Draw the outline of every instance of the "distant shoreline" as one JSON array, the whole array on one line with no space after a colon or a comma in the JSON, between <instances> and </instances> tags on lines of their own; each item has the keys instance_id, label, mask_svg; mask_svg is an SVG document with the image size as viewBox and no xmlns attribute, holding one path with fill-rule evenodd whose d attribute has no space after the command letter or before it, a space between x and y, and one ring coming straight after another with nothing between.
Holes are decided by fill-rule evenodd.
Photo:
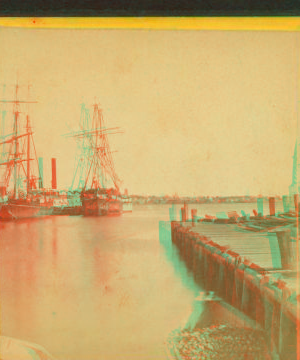
<instances>
[{"instance_id":1,"label":"distant shoreline","mask_svg":"<svg viewBox=\"0 0 300 360\"><path fill-rule=\"evenodd\" d=\"M181 205L185 203L188 204L227 204L250 203L255 203L257 202L257 198L253 199L254 198L248 199L218 199L220 198L212 199L187 199L169 200L158 198L137 197L131 196L132 201L134 205L147 205L145 204L154 205L166 204L171 205ZM268 199L267 197L265 198L264 196L264 199ZM278 200L282 200L279 197Z\"/></svg>"}]
</instances>

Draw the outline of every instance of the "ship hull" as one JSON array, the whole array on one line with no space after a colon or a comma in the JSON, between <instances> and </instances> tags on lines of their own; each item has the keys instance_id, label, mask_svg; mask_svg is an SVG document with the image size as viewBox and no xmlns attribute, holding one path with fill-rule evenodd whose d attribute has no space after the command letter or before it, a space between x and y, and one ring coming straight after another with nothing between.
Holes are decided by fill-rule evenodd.
<instances>
[{"instance_id":1,"label":"ship hull","mask_svg":"<svg viewBox=\"0 0 300 360\"><path fill-rule=\"evenodd\" d=\"M5 220L14 220L19 219L30 218L38 216L38 215L40 211L40 206L24 204L13 204L7 203L9 204L2 204L0 208L0 219Z\"/></svg>"},{"instance_id":2,"label":"ship hull","mask_svg":"<svg viewBox=\"0 0 300 360\"><path fill-rule=\"evenodd\" d=\"M83 215L86 216L118 216L122 214L123 210L123 203L118 200L93 198L91 199L87 199L83 200L82 209L83 207Z\"/></svg>"},{"instance_id":3,"label":"ship hull","mask_svg":"<svg viewBox=\"0 0 300 360\"><path fill-rule=\"evenodd\" d=\"M82 215L82 207L80 206L69 206L67 207L55 207L54 206L52 215L60 215L77 216Z\"/></svg>"},{"instance_id":4,"label":"ship hull","mask_svg":"<svg viewBox=\"0 0 300 360\"><path fill-rule=\"evenodd\" d=\"M38 216L48 216L53 215L53 207L51 206L41 206L39 211L37 215Z\"/></svg>"}]
</instances>

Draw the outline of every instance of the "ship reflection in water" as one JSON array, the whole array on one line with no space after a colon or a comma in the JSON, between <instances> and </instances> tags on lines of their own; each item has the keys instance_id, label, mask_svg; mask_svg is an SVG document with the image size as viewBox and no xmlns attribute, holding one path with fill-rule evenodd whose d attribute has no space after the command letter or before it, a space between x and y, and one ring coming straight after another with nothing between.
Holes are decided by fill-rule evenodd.
<instances>
[{"instance_id":1,"label":"ship reflection in water","mask_svg":"<svg viewBox=\"0 0 300 360\"><path fill-rule=\"evenodd\" d=\"M178 326L179 322L187 318L187 311L194 298L194 291L184 284L167 259L165 252L158 239L158 224L159 220L168 218L168 205L155 205L135 208L133 212L119 217L86 217L54 216L0 223L0 281L1 303L1 325L2 335L40 344L58 359L80 360L107 359L165 359L163 340L170 331Z\"/></svg>"}]
</instances>

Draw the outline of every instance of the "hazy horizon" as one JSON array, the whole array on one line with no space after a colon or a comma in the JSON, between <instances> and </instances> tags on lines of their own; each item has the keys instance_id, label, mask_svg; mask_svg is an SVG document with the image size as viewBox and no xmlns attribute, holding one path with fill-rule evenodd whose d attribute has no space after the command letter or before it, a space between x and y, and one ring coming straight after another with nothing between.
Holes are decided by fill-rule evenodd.
<instances>
[{"instance_id":1,"label":"hazy horizon","mask_svg":"<svg viewBox=\"0 0 300 360\"><path fill-rule=\"evenodd\" d=\"M82 101L90 108L95 101L100 101L107 127L121 127L125 133L110 136L111 149L119 151L114 154L116 172L123 181L122 189L127 188L130 194L197 196L287 195L292 179L292 165L297 129L299 91L298 34L290 32L219 31L95 30L71 30L0 28L0 52L1 97L10 98L18 76L18 82L26 87L29 82L32 86L31 97L39 102L31 107L37 155L44 158L44 173L45 185L49 187L51 182L50 169L51 157L57 158L57 175L58 189L70 188L74 171L76 142L62 135L78 128Z\"/></svg>"}]
</instances>

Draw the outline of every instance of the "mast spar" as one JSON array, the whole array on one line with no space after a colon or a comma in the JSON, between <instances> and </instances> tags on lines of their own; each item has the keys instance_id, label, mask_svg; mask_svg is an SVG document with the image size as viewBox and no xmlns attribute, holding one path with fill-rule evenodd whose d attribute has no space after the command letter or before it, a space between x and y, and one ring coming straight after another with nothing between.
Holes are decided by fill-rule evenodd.
<instances>
[{"instance_id":1,"label":"mast spar","mask_svg":"<svg viewBox=\"0 0 300 360\"><path fill-rule=\"evenodd\" d=\"M116 190L119 191L120 180L116 174L113 162L112 153L109 146L108 135L113 134L122 133L118 127L110 128L105 127L101 108L97 103L93 105L93 117L91 122L90 120L89 111L82 104L82 114L80 124L80 131L65 134L65 136L71 136L80 141L80 154L74 177L72 183L72 189L75 182L75 177L79 175L78 190L81 185L84 191L88 188L101 188L105 189L107 184L107 179L111 180Z\"/></svg>"},{"instance_id":2,"label":"mast spar","mask_svg":"<svg viewBox=\"0 0 300 360\"><path fill-rule=\"evenodd\" d=\"M15 90L15 100L0 100L1 103L9 103L13 104L13 133L5 137L3 133L2 139L9 138L1 142L0 145L10 144L11 145L7 161L1 162L0 165L6 165L6 173L4 177L4 185L7 189L10 179L11 175L13 175L13 199L18 199L18 185L20 166L24 167L22 164L25 160L27 163L26 180L26 184L27 194L30 189L30 161L34 159L30 159L30 138L32 134L29 115L27 113L26 120L26 124L25 126L26 130L26 134L19 134L20 126L19 122L20 108L20 104L38 103L35 101L18 100L19 85L16 83ZM22 153L20 150L20 139L27 136L27 143L26 158L22 160Z\"/></svg>"},{"instance_id":3,"label":"mast spar","mask_svg":"<svg viewBox=\"0 0 300 360\"><path fill-rule=\"evenodd\" d=\"M12 116L7 133L9 134L1 136L1 140L0 145L7 146L9 151L2 158L0 164L3 169L3 177L1 180L1 192L2 196L0 210L0 219L13 220L21 218L29 218L39 216L42 208L39 200L31 190L36 189L35 182L38 178L33 175L36 169L31 164L31 154L36 158L36 152L32 134L32 130L30 122L29 109L29 104L25 110L23 104L37 103L34 101L27 101L19 100L19 87L18 83L13 89L14 95L14 100L0 100L1 103L7 103L11 104Z\"/></svg>"},{"instance_id":4,"label":"mast spar","mask_svg":"<svg viewBox=\"0 0 300 360\"><path fill-rule=\"evenodd\" d=\"M14 187L13 198L16 199L18 198L17 182L18 174L17 158L18 154L18 118L19 112L17 100L18 98L18 83L16 86L16 102L14 105L14 132L15 138L14 145L15 150L14 157Z\"/></svg>"},{"instance_id":5,"label":"mast spar","mask_svg":"<svg viewBox=\"0 0 300 360\"><path fill-rule=\"evenodd\" d=\"M30 144L31 130L29 116L29 102L28 105L28 112L26 116L26 122L27 138L27 181L26 185L27 193L28 194L30 190L30 151ZM28 85L28 99L29 97L30 85Z\"/></svg>"},{"instance_id":6,"label":"mast spar","mask_svg":"<svg viewBox=\"0 0 300 360\"><path fill-rule=\"evenodd\" d=\"M27 136L27 195L30 189L30 127L29 120L29 116L27 113L26 119L27 117L26 126L28 135Z\"/></svg>"},{"instance_id":7,"label":"mast spar","mask_svg":"<svg viewBox=\"0 0 300 360\"><path fill-rule=\"evenodd\" d=\"M123 198L120 192L120 187L121 181L116 173L108 139L108 135L112 134L123 133L118 127L114 128L106 128L104 122L102 110L96 102L93 106L93 115L92 122L88 110L82 103L79 131L70 133L64 135L74 137L77 141L79 153L77 160L77 164L72 183L72 189L75 182L76 176L79 176L78 186L76 190L80 192L80 197L82 204L82 212L84 216L102 216L121 215L123 212Z\"/></svg>"},{"instance_id":8,"label":"mast spar","mask_svg":"<svg viewBox=\"0 0 300 360\"><path fill-rule=\"evenodd\" d=\"M1 140L4 140L5 138L5 122L6 110L5 108L1 106ZM2 151L0 154L0 162L5 156L5 152L6 150L4 145L3 144ZM3 97L4 99L5 91L5 85L3 85Z\"/></svg>"}]
</instances>

